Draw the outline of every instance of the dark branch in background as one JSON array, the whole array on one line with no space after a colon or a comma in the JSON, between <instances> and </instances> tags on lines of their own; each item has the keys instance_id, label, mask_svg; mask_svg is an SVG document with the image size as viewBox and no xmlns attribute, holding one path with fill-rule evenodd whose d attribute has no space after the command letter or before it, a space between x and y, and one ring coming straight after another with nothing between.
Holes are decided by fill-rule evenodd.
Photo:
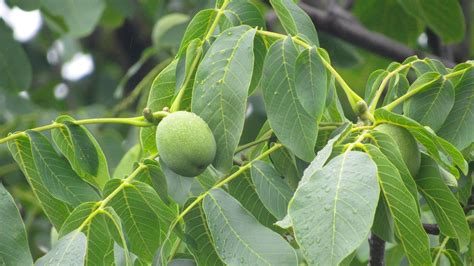
<instances>
[{"instance_id":1,"label":"dark branch in background","mask_svg":"<svg viewBox=\"0 0 474 266\"><path fill-rule=\"evenodd\" d=\"M440 234L440 230L438 225L436 224L423 224L423 227L426 233L432 235L438 235Z\"/></svg>"},{"instance_id":2,"label":"dark branch in background","mask_svg":"<svg viewBox=\"0 0 474 266\"><path fill-rule=\"evenodd\" d=\"M381 266L385 264L384 261L385 245L385 241L379 238L379 237L372 233L370 238L369 239L370 252L369 265L372 266Z\"/></svg>"},{"instance_id":3,"label":"dark branch in background","mask_svg":"<svg viewBox=\"0 0 474 266\"><path fill-rule=\"evenodd\" d=\"M329 6L330 9L324 10L320 8L314 7L304 3L299 3L303 9L311 18L317 29L337 37L359 47L380 55L400 62L413 55L417 55L421 58L428 57L440 60L449 67L452 67L456 64L452 61L420 51L415 50L399 42L378 33L370 31L356 21L352 15L339 6L334 4ZM276 19L274 14L270 14L268 18L272 21Z\"/></svg>"}]
</instances>

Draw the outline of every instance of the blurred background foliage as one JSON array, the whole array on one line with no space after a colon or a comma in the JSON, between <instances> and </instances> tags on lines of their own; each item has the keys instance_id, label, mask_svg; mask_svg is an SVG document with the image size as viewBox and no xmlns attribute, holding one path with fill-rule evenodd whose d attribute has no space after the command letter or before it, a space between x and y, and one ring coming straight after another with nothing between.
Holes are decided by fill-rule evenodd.
<instances>
[{"instance_id":1,"label":"blurred background foliage","mask_svg":"<svg viewBox=\"0 0 474 266\"><path fill-rule=\"evenodd\" d=\"M216 0L0 0L0 136L5 136L9 133L49 123L58 115L68 113L76 118L132 116L140 115L146 101L151 83L159 71L174 57L187 24L198 10L215 7ZM385 67L394 60L402 61L400 57L414 54L435 56L449 66L470 59L474 54L474 44L472 30L474 7L471 0L448 0L418 1L396 0L314 0L301 3L311 16L319 32L321 46L329 51L333 64L353 88L363 96L366 80L373 71ZM0 180L18 201L25 222L34 256L39 257L50 248L50 226L44 217L25 180L8 152L6 145L1 145L0 150ZM137 143L137 129L119 125L95 125L89 127L98 140L106 155L111 172L115 169L124 153ZM246 142L255 137L265 119L263 103L257 91L250 99L242 143ZM263 0L251 0L266 16L268 29L283 32L271 11L267 2ZM410 2L430 2L433 6L410 6Z\"/></svg>"}]
</instances>

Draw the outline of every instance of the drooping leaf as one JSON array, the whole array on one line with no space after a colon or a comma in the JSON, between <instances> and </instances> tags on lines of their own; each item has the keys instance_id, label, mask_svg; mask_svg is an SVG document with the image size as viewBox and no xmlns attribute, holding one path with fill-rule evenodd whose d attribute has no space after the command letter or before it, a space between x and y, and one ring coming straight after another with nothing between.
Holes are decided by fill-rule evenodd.
<instances>
[{"instance_id":1,"label":"drooping leaf","mask_svg":"<svg viewBox=\"0 0 474 266\"><path fill-rule=\"evenodd\" d=\"M285 29L287 33L296 36L302 34L306 37L311 41L313 45L319 46L319 42L316 30L313 23L308 15L295 3L291 0L271 0L270 2L282 25Z\"/></svg>"},{"instance_id":2,"label":"drooping leaf","mask_svg":"<svg viewBox=\"0 0 474 266\"><path fill-rule=\"evenodd\" d=\"M203 208L206 216L209 229L215 244L215 248L220 257L225 264L236 265L256 264L257 265L296 265L297 261L296 254L293 248L282 238L276 233L260 224L252 215L248 210L244 209L240 203L224 191L219 189L215 189L210 192L203 201Z\"/></svg>"},{"instance_id":3,"label":"drooping leaf","mask_svg":"<svg viewBox=\"0 0 474 266\"><path fill-rule=\"evenodd\" d=\"M108 169L107 162L104 154L97 141L89 131L84 126L73 124L73 118L66 116L60 116L55 121L59 123L63 123L63 127L57 128L52 130L52 137L54 142L61 152L69 161L74 171L91 184L98 186L102 190L106 182L110 179Z\"/></svg>"},{"instance_id":4,"label":"drooping leaf","mask_svg":"<svg viewBox=\"0 0 474 266\"><path fill-rule=\"evenodd\" d=\"M223 264L216 252L213 243L212 237L208 227L206 218L201 204L198 204L189 211L184 218L185 224L186 229L185 229L187 245L194 257L198 265L223 265Z\"/></svg>"},{"instance_id":5,"label":"drooping leaf","mask_svg":"<svg viewBox=\"0 0 474 266\"><path fill-rule=\"evenodd\" d=\"M463 250L470 243L469 228L463 210L455 197L448 187L443 181L437 164L429 157L423 154L420 171L415 180L419 190L425 199L435 217L440 230L443 235L458 239L460 245L460 249Z\"/></svg>"},{"instance_id":6,"label":"drooping leaf","mask_svg":"<svg viewBox=\"0 0 474 266\"><path fill-rule=\"evenodd\" d=\"M455 101L452 109L438 133L442 137L451 142L454 146L460 150L462 150L474 142L474 123L474 68L470 68L465 72L460 80L455 87Z\"/></svg>"},{"instance_id":7,"label":"drooping leaf","mask_svg":"<svg viewBox=\"0 0 474 266\"><path fill-rule=\"evenodd\" d=\"M433 31L441 36L444 42L448 43L463 40L465 26L464 23L464 17L459 2L455 0L434 0L430 1L408 0L397 0L404 8L406 12L416 18L423 20Z\"/></svg>"},{"instance_id":8,"label":"drooping leaf","mask_svg":"<svg viewBox=\"0 0 474 266\"><path fill-rule=\"evenodd\" d=\"M33 193L38 200L40 205L55 228L59 231L59 230L66 219L69 216L71 207L53 196L48 190L40 175L33 159L31 144L29 138L26 136L21 136L7 143L13 157L20 167L21 170L24 174L31 188Z\"/></svg>"},{"instance_id":9,"label":"drooping leaf","mask_svg":"<svg viewBox=\"0 0 474 266\"><path fill-rule=\"evenodd\" d=\"M246 26L240 26L223 31L209 49L197 70L192 97L192 111L201 117L208 124L216 139L217 147L217 153L213 165L222 172L226 172L231 168L233 155L238 144L243 128L245 117L246 100L252 76L254 62L253 49L253 42L256 30Z\"/></svg>"},{"instance_id":10,"label":"drooping leaf","mask_svg":"<svg viewBox=\"0 0 474 266\"><path fill-rule=\"evenodd\" d=\"M298 98L301 104L308 114L309 114L318 121L321 119L325 107L328 88L327 72L315 47L303 50L299 55L296 61L295 70L295 85Z\"/></svg>"},{"instance_id":11,"label":"drooping leaf","mask_svg":"<svg viewBox=\"0 0 474 266\"><path fill-rule=\"evenodd\" d=\"M454 89L450 80L441 80L435 83L427 90L421 93L416 94L404 103L403 109L405 115L417 121L423 125L431 127L435 131L439 130L446 119L453 106L455 99Z\"/></svg>"},{"instance_id":12,"label":"drooping leaf","mask_svg":"<svg viewBox=\"0 0 474 266\"><path fill-rule=\"evenodd\" d=\"M182 39L179 51L177 55L179 56L185 52L189 43L196 38L203 39L208 32L213 22L216 17L217 13L215 9L206 9L198 12L189 23Z\"/></svg>"},{"instance_id":13,"label":"drooping leaf","mask_svg":"<svg viewBox=\"0 0 474 266\"><path fill-rule=\"evenodd\" d=\"M257 161L252 163L251 174L252 180L255 185L258 196L267 209L278 219L284 218L287 212L287 207L289 202L293 195L293 191L289 187L287 183L281 178L279 174L272 165L263 161Z\"/></svg>"},{"instance_id":14,"label":"drooping leaf","mask_svg":"<svg viewBox=\"0 0 474 266\"><path fill-rule=\"evenodd\" d=\"M276 41L269 49L264 65L262 83L263 95L269 123L279 140L297 156L306 161L311 161L314 156L314 147L316 143L317 135L317 123L304 109L298 99L295 87L295 76L294 67L298 52L291 38L286 38L285 40Z\"/></svg>"},{"instance_id":15,"label":"drooping leaf","mask_svg":"<svg viewBox=\"0 0 474 266\"><path fill-rule=\"evenodd\" d=\"M40 266L52 265L56 266L65 265L84 265L86 253L87 240L85 235L81 232L75 230L60 239L52 249L45 255L36 261L35 265Z\"/></svg>"},{"instance_id":16,"label":"drooping leaf","mask_svg":"<svg viewBox=\"0 0 474 266\"><path fill-rule=\"evenodd\" d=\"M147 105L153 112L160 111L165 107L171 107L171 102L173 98L175 90L176 78L175 73L176 75L177 60L173 60L167 67L160 72L157 76L153 82L151 87ZM140 129L140 142L143 151L147 154L154 154L157 152L156 143L156 135L155 137L156 127L154 126L150 127L145 127Z\"/></svg>"},{"instance_id":17,"label":"drooping leaf","mask_svg":"<svg viewBox=\"0 0 474 266\"><path fill-rule=\"evenodd\" d=\"M231 196L238 200L243 207L247 210L263 225L267 227L271 228L273 224L276 220L274 216L267 210L261 201L257 194L255 186L252 182L249 172L245 172L242 176L229 182L228 191Z\"/></svg>"},{"instance_id":18,"label":"drooping leaf","mask_svg":"<svg viewBox=\"0 0 474 266\"><path fill-rule=\"evenodd\" d=\"M84 0L79 4L74 1L52 0L41 0L42 8L46 9L53 15L62 18L67 28L66 32L71 36L76 37L82 37L88 35L93 31L99 20L105 8L105 0Z\"/></svg>"},{"instance_id":19,"label":"drooping leaf","mask_svg":"<svg viewBox=\"0 0 474 266\"><path fill-rule=\"evenodd\" d=\"M421 220L416 202L404 184L397 169L380 150L371 144L365 144L368 154L375 163L377 167L377 178L388 207L393 218L395 231L407 257L409 262L414 265L430 265L431 263L429 239L421 224Z\"/></svg>"},{"instance_id":20,"label":"drooping leaf","mask_svg":"<svg viewBox=\"0 0 474 266\"><path fill-rule=\"evenodd\" d=\"M293 198L288 209L294 229L296 239L300 246L305 257L309 264L337 265L357 248L366 238L370 230L373 220L379 195L379 188L376 177L376 166L367 155L361 152L350 151L333 158L328 164L310 176L304 184L300 185Z\"/></svg>"},{"instance_id":21,"label":"drooping leaf","mask_svg":"<svg viewBox=\"0 0 474 266\"><path fill-rule=\"evenodd\" d=\"M14 39L11 31L2 19L0 22L0 74L0 90L12 92L16 92L29 89L32 78L32 68L28 58L20 44Z\"/></svg>"},{"instance_id":22,"label":"drooping leaf","mask_svg":"<svg viewBox=\"0 0 474 266\"><path fill-rule=\"evenodd\" d=\"M33 263L32 256L28 244L27 234L22 219L18 210L12 197L0 182L0 225L0 234L1 238L0 245L0 263L6 265L32 265Z\"/></svg>"},{"instance_id":23,"label":"drooping leaf","mask_svg":"<svg viewBox=\"0 0 474 266\"><path fill-rule=\"evenodd\" d=\"M133 183L123 184L123 180L111 179L106 185L104 192L105 196L109 195L114 191L118 191L116 195L110 200L110 204L121 219L126 233L128 237L130 251L146 261L151 262L157 249L164 239L163 224L149 201L144 197L142 193ZM120 185L124 187L119 189Z\"/></svg>"},{"instance_id":24,"label":"drooping leaf","mask_svg":"<svg viewBox=\"0 0 474 266\"><path fill-rule=\"evenodd\" d=\"M95 190L86 182L77 175L72 169L68 162L58 155L46 137L37 132L29 130L27 133L30 138L33 158L35 164L39 175L43 183L50 193L57 198L68 203L73 206L76 206L84 202L93 201L98 201L98 196Z\"/></svg>"}]
</instances>

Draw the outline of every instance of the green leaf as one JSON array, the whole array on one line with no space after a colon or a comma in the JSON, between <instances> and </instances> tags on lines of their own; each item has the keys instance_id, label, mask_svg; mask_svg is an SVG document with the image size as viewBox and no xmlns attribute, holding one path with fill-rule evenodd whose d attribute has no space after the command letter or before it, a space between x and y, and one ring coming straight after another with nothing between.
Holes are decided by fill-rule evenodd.
<instances>
[{"instance_id":1,"label":"green leaf","mask_svg":"<svg viewBox=\"0 0 474 266\"><path fill-rule=\"evenodd\" d=\"M250 95L258 89L260 84L263 72L263 68L265 57L267 53L267 48L264 40L262 36L256 35L254 39L254 65L253 69L252 80L249 89L249 95Z\"/></svg>"},{"instance_id":2,"label":"green leaf","mask_svg":"<svg viewBox=\"0 0 474 266\"><path fill-rule=\"evenodd\" d=\"M176 80L176 69L178 60L173 60L169 65L160 72L154 80L151 87L147 105L153 112L160 111L165 107L171 107L171 102L174 96ZM140 129L140 142L143 151L147 154L153 154L157 153L156 142L156 125L151 127L145 127Z\"/></svg>"},{"instance_id":3,"label":"green leaf","mask_svg":"<svg viewBox=\"0 0 474 266\"><path fill-rule=\"evenodd\" d=\"M36 9L39 9L41 3L37 0L9 0L5 1L10 5L12 6L16 6L26 11L32 11Z\"/></svg>"},{"instance_id":4,"label":"green leaf","mask_svg":"<svg viewBox=\"0 0 474 266\"><path fill-rule=\"evenodd\" d=\"M318 121L321 119L326 100L328 88L327 72L322 62L322 61L315 48L312 48L303 50L299 55L296 61L295 70L295 85L298 98L301 104L308 114L309 114Z\"/></svg>"},{"instance_id":5,"label":"green leaf","mask_svg":"<svg viewBox=\"0 0 474 266\"><path fill-rule=\"evenodd\" d=\"M185 53L179 57L176 72L176 84L175 93L178 93L181 88L185 82L186 78L193 79L195 74L196 69L193 67L194 62L199 62L201 58L203 48L201 40L197 38L193 40L189 43ZM187 87L183 89L188 89Z\"/></svg>"},{"instance_id":6,"label":"green leaf","mask_svg":"<svg viewBox=\"0 0 474 266\"><path fill-rule=\"evenodd\" d=\"M198 204L189 211L184 218L185 224L186 241L188 249L190 250L194 257L198 265L224 265L217 254L215 249L213 243L212 237L208 227L206 218L201 204ZM192 198L189 202L191 202L196 198Z\"/></svg>"},{"instance_id":7,"label":"green leaf","mask_svg":"<svg viewBox=\"0 0 474 266\"><path fill-rule=\"evenodd\" d=\"M437 163L426 155L422 155L422 159L420 171L416 179L416 183L420 192L428 204L436 220L442 234L459 240L460 250L464 250L470 242L470 233L469 226L466 220L463 210L455 197L448 187L443 181Z\"/></svg>"},{"instance_id":8,"label":"green leaf","mask_svg":"<svg viewBox=\"0 0 474 266\"><path fill-rule=\"evenodd\" d=\"M451 111L448 115L445 122L437 133L442 137L451 142L454 146L460 150L464 149L474 142L474 123L474 68L471 67L470 69L466 70L462 77L455 87L455 100L454 105Z\"/></svg>"},{"instance_id":9,"label":"green leaf","mask_svg":"<svg viewBox=\"0 0 474 266\"><path fill-rule=\"evenodd\" d=\"M165 15L158 20L156 22L153 27L152 36L152 41L154 46L157 50L165 48L177 48L180 43L186 27L188 22L190 18L187 14L175 13L171 13Z\"/></svg>"},{"instance_id":10,"label":"green leaf","mask_svg":"<svg viewBox=\"0 0 474 266\"><path fill-rule=\"evenodd\" d=\"M43 183L50 193L57 198L68 203L73 206L76 206L84 202L93 201L98 201L98 196L95 190L86 182L79 177L72 169L68 162L58 155L46 137L45 137L40 133L34 131L28 130L27 133L30 138L33 158L40 177Z\"/></svg>"},{"instance_id":11,"label":"green leaf","mask_svg":"<svg viewBox=\"0 0 474 266\"><path fill-rule=\"evenodd\" d=\"M288 34L295 36L302 34L310 40L313 45L319 46L319 42L317 33L313 23L308 15L295 3L291 0L269 0L282 25Z\"/></svg>"},{"instance_id":12,"label":"green leaf","mask_svg":"<svg viewBox=\"0 0 474 266\"><path fill-rule=\"evenodd\" d=\"M298 168L296 164L296 159L294 155L286 148L281 148L270 154L270 159L273 165L278 172L285 180L292 189L295 190L302 175L301 171Z\"/></svg>"},{"instance_id":13,"label":"green leaf","mask_svg":"<svg viewBox=\"0 0 474 266\"><path fill-rule=\"evenodd\" d=\"M49 192L40 175L33 159L31 144L29 138L26 136L21 136L13 140L8 142L8 147L13 157L20 167L21 170L24 174L30 186L33 193L38 200L38 202L53 225L58 231L70 213L70 207L65 203L56 198Z\"/></svg>"},{"instance_id":14,"label":"green leaf","mask_svg":"<svg viewBox=\"0 0 474 266\"><path fill-rule=\"evenodd\" d=\"M432 248L432 257L436 257L436 254L440 253L445 256L448 260L450 264L448 265L457 266L461 266L466 265L461 258L459 253L456 251L452 249L441 249L438 247L434 247L436 248ZM443 265L441 262L439 265Z\"/></svg>"},{"instance_id":15,"label":"green leaf","mask_svg":"<svg viewBox=\"0 0 474 266\"><path fill-rule=\"evenodd\" d=\"M295 237L301 248L305 257L309 264L337 265L357 248L366 239L372 225L379 195L379 187L377 183L375 165L365 153L351 151L340 155L332 159L329 163L309 177L307 181L297 189L288 209L295 232Z\"/></svg>"},{"instance_id":16,"label":"green leaf","mask_svg":"<svg viewBox=\"0 0 474 266\"><path fill-rule=\"evenodd\" d=\"M253 49L254 38L256 30L246 26L240 26L223 31L209 49L198 68L195 79L192 100L192 111L201 117L208 124L216 139L217 147L216 157L213 165L222 172L227 172L232 165L233 155L238 144L243 128L245 117L246 101L252 76L254 62Z\"/></svg>"},{"instance_id":17,"label":"green leaf","mask_svg":"<svg viewBox=\"0 0 474 266\"><path fill-rule=\"evenodd\" d=\"M168 188L168 192L171 198L180 205L184 205L191 195L191 192L190 192L192 184L195 182L195 179L178 175L168 168L165 164L160 161L161 168L166 177Z\"/></svg>"},{"instance_id":18,"label":"green leaf","mask_svg":"<svg viewBox=\"0 0 474 266\"><path fill-rule=\"evenodd\" d=\"M66 25L68 34L74 37L82 37L90 34L95 28L105 8L105 2L102 0L81 0L80 4L74 1L52 0L41 0L42 8L47 9L51 14L63 18Z\"/></svg>"},{"instance_id":19,"label":"green leaf","mask_svg":"<svg viewBox=\"0 0 474 266\"><path fill-rule=\"evenodd\" d=\"M464 17L459 2L456 0L434 0L430 1L410 0L397 0L404 8L407 13L416 18L421 19L436 33L441 36L445 43L457 42L462 40L464 36L464 28L465 30Z\"/></svg>"},{"instance_id":20,"label":"green leaf","mask_svg":"<svg viewBox=\"0 0 474 266\"><path fill-rule=\"evenodd\" d=\"M387 242L391 242L391 243L395 242L394 229L393 218L388 207L387 202L385 198L382 193L380 196L375 215L373 224L371 229L373 233L383 240Z\"/></svg>"},{"instance_id":21,"label":"green leaf","mask_svg":"<svg viewBox=\"0 0 474 266\"><path fill-rule=\"evenodd\" d=\"M104 192L105 196L110 195L113 191L118 191L116 195L110 200L110 204L121 219L128 238L130 251L146 261L151 262L157 249L163 241L165 236L163 229L164 225L155 211L155 207L137 186L140 182L123 183L123 180L113 179L107 183Z\"/></svg>"},{"instance_id":22,"label":"green leaf","mask_svg":"<svg viewBox=\"0 0 474 266\"><path fill-rule=\"evenodd\" d=\"M168 203L168 190L166 177L162 169L160 164L155 160L146 159L143 163L147 166L146 170L144 171L145 176L149 179L148 183L138 179L138 176L135 180L143 182L153 187L163 202Z\"/></svg>"},{"instance_id":23,"label":"green leaf","mask_svg":"<svg viewBox=\"0 0 474 266\"><path fill-rule=\"evenodd\" d=\"M458 166L463 172L467 172L467 163L463 158L461 153L453 146L448 142L441 138L440 138L425 128L415 121L402 115L396 114L383 109L379 109L375 111L374 116L377 124L382 123L387 123L392 124L406 128L416 139L419 142L424 146L431 157L455 176L459 176L459 172L454 166ZM447 161L441 156L440 151L447 157L450 157L451 161Z\"/></svg>"},{"instance_id":24,"label":"green leaf","mask_svg":"<svg viewBox=\"0 0 474 266\"><path fill-rule=\"evenodd\" d=\"M108 230L108 227L105 219L108 217L101 213L95 213L95 212L99 204L92 202L84 203L75 208L74 210L65 222L59 233L60 238L75 230L80 228L86 236L87 242L84 265L108 265L113 264L114 257L113 256L113 246L114 242Z\"/></svg>"},{"instance_id":25,"label":"green leaf","mask_svg":"<svg viewBox=\"0 0 474 266\"><path fill-rule=\"evenodd\" d=\"M36 261L35 265L40 266L46 265L50 266L73 265L84 265L85 261L87 242L86 236L82 233L76 230L71 232L59 240L56 244L48 253Z\"/></svg>"},{"instance_id":26,"label":"green leaf","mask_svg":"<svg viewBox=\"0 0 474 266\"><path fill-rule=\"evenodd\" d=\"M255 186L252 182L249 172L245 172L242 176L229 182L228 189L229 194L240 202L244 208L250 212L261 224L267 227L272 228L273 224L276 220L275 218L265 207L258 196Z\"/></svg>"},{"instance_id":27,"label":"green leaf","mask_svg":"<svg viewBox=\"0 0 474 266\"><path fill-rule=\"evenodd\" d=\"M423 229L416 201L405 186L401 177L397 169L387 158L381 151L371 144L365 144L366 150L371 158L375 163L377 167L377 178L391 214L394 221L394 228L410 264L417 265L431 265L430 248L428 236Z\"/></svg>"},{"instance_id":28,"label":"green leaf","mask_svg":"<svg viewBox=\"0 0 474 266\"><path fill-rule=\"evenodd\" d=\"M213 189L205 198L203 202L203 208L207 218L207 222L215 245L215 249L224 263L231 265L244 265L248 264L263 265L297 265L297 259L295 251L281 236L260 224L237 200L222 190L218 189Z\"/></svg>"},{"instance_id":29,"label":"green leaf","mask_svg":"<svg viewBox=\"0 0 474 266\"><path fill-rule=\"evenodd\" d=\"M408 79L403 75L399 73L398 73L394 78L390 79L388 86L386 95L384 97L382 106L384 106L390 103L407 92L410 85ZM398 113L402 113L403 105L399 105L393 109L393 112Z\"/></svg>"},{"instance_id":30,"label":"green leaf","mask_svg":"<svg viewBox=\"0 0 474 266\"><path fill-rule=\"evenodd\" d=\"M30 87L32 79L32 68L29 60L21 45L14 39L11 31L2 19L0 22L0 74L0 90L15 92L26 90Z\"/></svg>"},{"instance_id":31,"label":"green leaf","mask_svg":"<svg viewBox=\"0 0 474 266\"><path fill-rule=\"evenodd\" d=\"M251 172L251 176L256 188L257 193L260 199L267 209L278 219L282 219L286 216L288 203L292 197L293 192L288 185L280 176L278 172L274 169L272 165L263 161L257 161L252 163Z\"/></svg>"},{"instance_id":32,"label":"green leaf","mask_svg":"<svg viewBox=\"0 0 474 266\"><path fill-rule=\"evenodd\" d=\"M19 212L12 197L0 182L0 225L0 235L2 239L0 242L0 263L3 265L32 265L33 263L32 256L29 248L26 230Z\"/></svg>"},{"instance_id":33,"label":"green leaf","mask_svg":"<svg viewBox=\"0 0 474 266\"><path fill-rule=\"evenodd\" d=\"M354 13L361 23L369 29L373 31L379 32L391 38L407 44L414 44L419 36L424 30L424 24L415 16L411 17L400 4L398 0L387 0L383 1L373 0L367 0L355 2L353 11ZM383 19L379 19L381 14L383 14Z\"/></svg>"},{"instance_id":34,"label":"green leaf","mask_svg":"<svg viewBox=\"0 0 474 266\"><path fill-rule=\"evenodd\" d=\"M52 137L54 142L61 152L69 161L74 171L85 180L92 184L97 186L102 190L106 182L110 179L108 169L106 158L99 144L92 134L83 126L74 124L72 118L68 116L61 116L56 119L56 123L62 123L64 127L57 128L52 130Z\"/></svg>"},{"instance_id":35,"label":"green leaf","mask_svg":"<svg viewBox=\"0 0 474 266\"><path fill-rule=\"evenodd\" d=\"M403 110L405 115L417 121L423 125L431 127L435 131L439 130L446 119L453 106L455 99L454 89L452 83L448 80L442 80L432 84L429 89L421 93L416 94L406 101L403 106Z\"/></svg>"},{"instance_id":36,"label":"green leaf","mask_svg":"<svg viewBox=\"0 0 474 266\"><path fill-rule=\"evenodd\" d=\"M217 15L217 11L214 9L206 9L198 12L193 18L188 25L181 42L180 48L177 54L178 57L183 54L186 50L189 43L193 40L197 38L204 39Z\"/></svg>"},{"instance_id":37,"label":"green leaf","mask_svg":"<svg viewBox=\"0 0 474 266\"><path fill-rule=\"evenodd\" d=\"M279 140L297 156L306 161L311 161L314 157L314 147L316 143L317 135L317 123L304 109L298 99L295 86L295 73L294 68L298 52L291 38L288 37L284 40L276 41L270 48L264 63L263 76L261 86L263 90L263 95L269 123Z\"/></svg>"},{"instance_id":38,"label":"green leaf","mask_svg":"<svg viewBox=\"0 0 474 266\"><path fill-rule=\"evenodd\" d=\"M117 179L121 179L127 177L134 169L134 164L140 161L143 157L143 155L140 144L136 144L126 152L115 169L113 173L113 177Z\"/></svg>"},{"instance_id":39,"label":"green leaf","mask_svg":"<svg viewBox=\"0 0 474 266\"><path fill-rule=\"evenodd\" d=\"M265 19L260 11L252 2L240 1L233 1L226 7L224 11L224 15L231 21L234 26L243 25L248 25L254 28L256 27L260 28L265 29L266 27Z\"/></svg>"},{"instance_id":40,"label":"green leaf","mask_svg":"<svg viewBox=\"0 0 474 266\"><path fill-rule=\"evenodd\" d=\"M371 73L368 79L365 90L365 94L364 99L367 103L371 103L376 92L381 84L383 80L389 73L387 70L380 69Z\"/></svg>"}]
</instances>

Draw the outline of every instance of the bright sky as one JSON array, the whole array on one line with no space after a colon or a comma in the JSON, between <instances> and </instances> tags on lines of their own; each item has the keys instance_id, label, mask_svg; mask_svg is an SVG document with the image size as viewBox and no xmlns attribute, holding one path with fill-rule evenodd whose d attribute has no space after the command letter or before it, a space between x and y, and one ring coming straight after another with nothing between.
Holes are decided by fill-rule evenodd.
<instances>
[{"instance_id":1,"label":"bright sky","mask_svg":"<svg viewBox=\"0 0 474 266\"><path fill-rule=\"evenodd\" d=\"M34 38L43 25L41 14L38 10L27 12L15 7L11 9L5 4L5 0L0 0L0 18L4 20L12 29L14 34L14 38L20 42L26 43L27 42ZM91 55L78 52L69 61L64 63L61 68L61 74L64 79L71 81L76 81L92 73L94 69L94 63ZM55 64L59 63L59 58L64 51L64 48L61 40L57 40L52 46L48 52L48 61L51 64ZM55 92L60 92L55 94L56 98L61 99L65 98L68 92L67 86L61 83L57 85ZM56 57L56 60L51 60L51 54Z\"/></svg>"}]
</instances>

